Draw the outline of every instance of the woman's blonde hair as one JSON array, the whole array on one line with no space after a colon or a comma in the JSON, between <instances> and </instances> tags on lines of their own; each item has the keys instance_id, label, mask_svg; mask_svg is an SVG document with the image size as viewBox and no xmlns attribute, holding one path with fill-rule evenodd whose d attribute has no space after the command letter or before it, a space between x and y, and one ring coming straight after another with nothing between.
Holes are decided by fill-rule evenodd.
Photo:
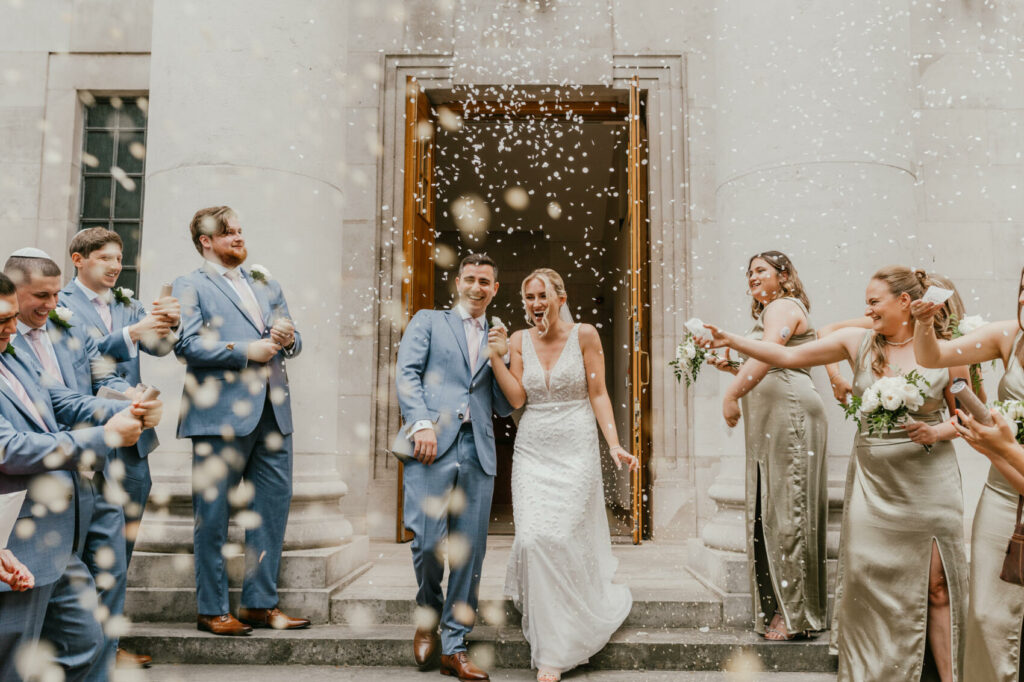
<instances>
[{"instance_id":1,"label":"woman's blonde hair","mask_svg":"<svg viewBox=\"0 0 1024 682\"><path fill-rule=\"evenodd\" d=\"M780 276L780 286L784 297L796 298L802 302L809 313L810 307L809 299L805 292L803 285L791 260L782 252L773 250L759 253L749 258L747 272L749 276L753 260L760 259L769 264ZM766 307L766 302L753 297L751 308L751 314L754 319L758 318ZM788 279L782 280L781 274L786 274Z\"/></svg>"},{"instance_id":2,"label":"woman's blonde hair","mask_svg":"<svg viewBox=\"0 0 1024 682\"><path fill-rule=\"evenodd\" d=\"M903 266L894 265L881 268L870 278L885 284L892 295L897 297L905 293L914 301L923 297L924 293L933 282L924 270L916 270ZM876 333L872 341L871 350L871 369L876 376L880 376L884 373L887 363L885 354L886 340L882 335ZM948 310L944 307L936 313L933 319L934 332L938 338L948 340L951 336L948 327Z\"/></svg>"},{"instance_id":3,"label":"woman's blonde hair","mask_svg":"<svg viewBox=\"0 0 1024 682\"><path fill-rule=\"evenodd\" d=\"M538 268L531 272L523 281L521 285L521 293L523 300L525 318L529 326L535 326L535 321L526 306L525 289L528 283L535 279L539 280L544 284L547 300L555 300L566 295L566 291L563 279L557 272L549 268ZM544 311L545 332L553 327L550 317L550 307Z\"/></svg>"}]
</instances>

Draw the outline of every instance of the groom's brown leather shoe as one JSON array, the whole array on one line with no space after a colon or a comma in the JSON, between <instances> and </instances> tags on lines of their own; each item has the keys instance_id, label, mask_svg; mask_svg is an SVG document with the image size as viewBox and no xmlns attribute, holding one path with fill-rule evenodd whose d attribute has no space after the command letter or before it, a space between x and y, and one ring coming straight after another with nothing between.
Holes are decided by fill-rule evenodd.
<instances>
[{"instance_id":1,"label":"groom's brown leather shoe","mask_svg":"<svg viewBox=\"0 0 1024 682\"><path fill-rule=\"evenodd\" d=\"M311 623L310 619L292 617L288 616L277 608L267 609L253 609L242 607L238 613L238 619L245 624L258 628L270 628L279 630L300 629L309 627Z\"/></svg>"},{"instance_id":2,"label":"groom's brown leather shoe","mask_svg":"<svg viewBox=\"0 0 1024 682\"><path fill-rule=\"evenodd\" d=\"M439 645L440 643L439 636L436 629L417 629L414 636L413 643L415 661L418 667L422 670L426 670L437 665L437 655L440 649Z\"/></svg>"},{"instance_id":3,"label":"groom's brown leather shoe","mask_svg":"<svg viewBox=\"0 0 1024 682\"><path fill-rule=\"evenodd\" d=\"M479 681L486 681L490 679L488 674L479 668L470 661L465 651L447 655L442 655L440 673L444 675L457 677L460 682Z\"/></svg>"},{"instance_id":4,"label":"groom's brown leather shoe","mask_svg":"<svg viewBox=\"0 0 1024 682\"><path fill-rule=\"evenodd\" d=\"M220 615L197 615L197 629L208 631L216 635L237 636L247 635L252 632L252 628L240 622L230 614L224 614Z\"/></svg>"}]
</instances>

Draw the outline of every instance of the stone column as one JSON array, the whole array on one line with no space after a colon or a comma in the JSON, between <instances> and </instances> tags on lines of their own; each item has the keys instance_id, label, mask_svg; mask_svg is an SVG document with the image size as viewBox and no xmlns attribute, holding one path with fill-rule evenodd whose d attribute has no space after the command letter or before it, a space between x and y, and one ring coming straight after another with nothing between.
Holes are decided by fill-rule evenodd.
<instances>
[{"instance_id":1,"label":"stone column","mask_svg":"<svg viewBox=\"0 0 1024 682\"><path fill-rule=\"evenodd\" d=\"M347 40L345 4L329 0L300 0L286 4L225 0L213 3L182 3L175 0L155 0L154 9L144 234L142 246L142 299L151 300L161 284L202 264L188 233L188 223L197 208L225 203L238 211L248 241L249 263L263 264L282 285L294 320L304 336L304 353L289 364L295 426L294 490L281 577L282 604L322 622L328 618L328 594L341 577L366 561L366 538L355 538L338 505L348 489L338 473L339 429L338 360L340 345L342 182L344 152L343 93ZM167 411L159 432L163 446L151 458L155 481L151 504L143 524L138 546L145 554L133 562L132 584L138 591L158 586L180 588L173 603L154 594L130 602L133 617L161 619L188 616L194 588L190 562L167 563L162 553L189 553L192 541L190 443L174 436L183 378L183 367L167 358L145 362L146 379L162 388ZM242 529L232 527L232 539L241 543ZM232 559L233 576L241 563Z\"/></svg>"},{"instance_id":2,"label":"stone column","mask_svg":"<svg viewBox=\"0 0 1024 682\"><path fill-rule=\"evenodd\" d=\"M707 294L731 330L747 330L751 323L744 301L745 270L750 254L776 248L791 255L812 301L812 322L820 325L860 314L867 279L879 265L910 261L916 228L911 130L910 40L907 3L871 0L853 5L832 0L816 3L788 0L781 3L749 3L738 0L718 0L716 8L717 144L716 243L718 274ZM721 439L720 470L708 494L718 507L694 545L692 568L727 595L727 616L740 624L751 621L745 552L743 438ZM838 408L830 408L830 557L835 557L846 461L852 436ZM827 405L835 404L823 373L817 373L816 383Z\"/></svg>"}]
</instances>

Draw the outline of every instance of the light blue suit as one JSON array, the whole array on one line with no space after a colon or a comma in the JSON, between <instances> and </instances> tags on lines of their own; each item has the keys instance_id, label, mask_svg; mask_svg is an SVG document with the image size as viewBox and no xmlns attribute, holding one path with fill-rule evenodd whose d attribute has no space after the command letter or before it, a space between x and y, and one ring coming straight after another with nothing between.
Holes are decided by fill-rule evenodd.
<instances>
[{"instance_id":1,"label":"light blue suit","mask_svg":"<svg viewBox=\"0 0 1024 682\"><path fill-rule=\"evenodd\" d=\"M129 306L112 300L111 305L112 331L108 332L97 310L88 297L75 282L71 280L60 293L60 304L73 310L73 329L86 331L92 336L100 353L115 362L115 373L131 387L141 382L139 352L132 358L124 339L123 329L143 319L147 314L145 308L138 300L131 299ZM114 456L123 462L125 470L121 483L131 502L124 510L126 523L137 523L141 520L152 485L148 456L159 444L155 430L146 429L135 446L117 449ZM170 343L160 342L150 346L140 340L138 350L156 356L167 355L171 349ZM130 563L134 545L134 538L126 538L126 561Z\"/></svg>"},{"instance_id":2,"label":"light blue suit","mask_svg":"<svg viewBox=\"0 0 1024 682\"><path fill-rule=\"evenodd\" d=\"M21 645L30 643L42 636L54 644L68 680L85 680L97 663L103 642L101 628L79 595L95 597L95 583L76 551L81 551L93 502L92 486L76 472L85 453L95 456L91 469L101 472L111 451L105 444L102 426L87 426L70 431L65 430L82 424L100 424L128 403L93 398L60 386L41 387L41 367L26 353L0 355L0 361L19 379L47 426L45 432L2 379L0 384L0 493L30 490L18 517L32 520L34 532L24 539L13 533L8 546L35 576L36 587L24 593L11 592L7 586L0 583L0 680L19 680L13 668L13 652ZM60 504L61 497L32 498L34 481L47 476L66 496L67 506ZM51 511L38 517L32 510L38 504L47 505ZM67 455L63 463L54 462L54 452L58 450Z\"/></svg>"},{"instance_id":3,"label":"light blue suit","mask_svg":"<svg viewBox=\"0 0 1024 682\"><path fill-rule=\"evenodd\" d=\"M193 439L193 467L201 480L211 458L222 458L226 475L209 483L217 491L213 501L206 498L203 490L193 490L194 538L198 613L205 616L229 613L228 582L222 548L226 541L230 508L226 492L244 478L256 488L250 507L261 516L259 528L246 530L246 571L240 605L250 608L272 608L278 605L277 579L292 490L292 415L285 359L297 356L302 349L301 335L296 331L294 344L264 364L249 362L245 354L249 343L270 336L269 328L276 319L290 316L281 288L276 281L255 282L246 270L239 268L259 304L267 329L261 333L228 280L207 264L175 280L173 290L182 307L182 322L175 354L186 364L187 372L177 437ZM226 428L234 437L225 440Z\"/></svg>"},{"instance_id":4,"label":"light blue suit","mask_svg":"<svg viewBox=\"0 0 1024 682\"><path fill-rule=\"evenodd\" d=\"M408 324L399 347L396 375L396 387L403 421L410 426L423 419L435 424L439 455L429 467L412 458L404 461L404 524L414 535L411 554L418 583L417 604L432 608L440 615L442 654L466 651L465 638L473 627L458 621L452 608L462 602L476 611L480 574L485 552L496 464L492 412L505 417L513 411L494 378L486 351L487 325L485 320L476 366L471 369L464 322L457 311L420 310ZM450 533L467 539L470 551L465 563L450 566L447 598L441 591L444 566L434 550ZM467 500L460 514L430 515L422 508L427 498L446 498L453 488L459 488ZM406 458L414 449L406 427L394 440L392 451ZM468 405L471 422L464 423Z\"/></svg>"},{"instance_id":5,"label":"light blue suit","mask_svg":"<svg viewBox=\"0 0 1024 682\"><path fill-rule=\"evenodd\" d=\"M124 510L120 505L109 501L104 494L108 481L116 480L110 474L110 464L116 458L110 457L102 473L97 473L93 480L80 479L82 490L96 501L91 506L91 515L83 514L84 527L83 542L77 553L94 579L102 573L109 573L113 580L111 586L99 589L99 599L111 615L123 615L127 584L127 564ZM104 359L91 335L76 323L67 329L50 320L46 327L63 380L69 389L83 395L94 395L103 385L119 392L132 386L116 374ZM114 661L117 644L117 638L105 638L99 665L95 667L89 679L104 680ZM38 359L34 348L26 337L19 333L11 342L19 353ZM113 563L100 565L97 561L98 552L107 547L113 552Z\"/></svg>"}]
</instances>

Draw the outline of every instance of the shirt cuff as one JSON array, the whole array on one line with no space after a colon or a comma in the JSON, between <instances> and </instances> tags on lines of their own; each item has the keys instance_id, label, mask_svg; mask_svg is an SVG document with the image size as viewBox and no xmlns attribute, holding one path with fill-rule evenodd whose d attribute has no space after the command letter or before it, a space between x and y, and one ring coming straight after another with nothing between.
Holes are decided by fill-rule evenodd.
<instances>
[{"instance_id":1,"label":"shirt cuff","mask_svg":"<svg viewBox=\"0 0 1024 682\"><path fill-rule=\"evenodd\" d=\"M408 437L411 441L413 435L417 432L424 429L429 428L433 428L433 422L430 420L419 420L414 422L408 430Z\"/></svg>"},{"instance_id":2,"label":"shirt cuff","mask_svg":"<svg viewBox=\"0 0 1024 682\"><path fill-rule=\"evenodd\" d=\"M133 342L128 328L127 326L122 329L122 333L125 344L128 349L130 358L135 358L138 354L138 347L137 343Z\"/></svg>"}]
</instances>

